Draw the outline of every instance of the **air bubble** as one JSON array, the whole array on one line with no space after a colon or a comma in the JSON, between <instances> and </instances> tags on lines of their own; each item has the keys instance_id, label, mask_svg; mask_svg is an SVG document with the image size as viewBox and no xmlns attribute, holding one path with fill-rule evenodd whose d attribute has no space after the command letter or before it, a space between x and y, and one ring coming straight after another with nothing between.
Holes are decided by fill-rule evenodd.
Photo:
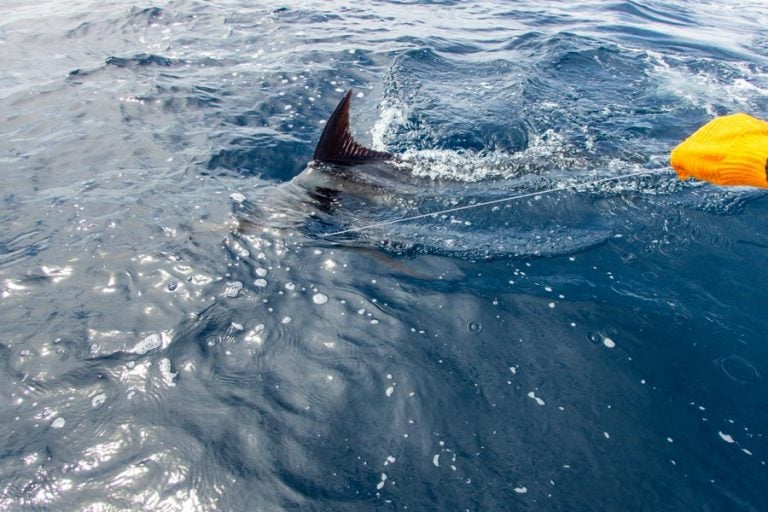
<instances>
[{"instance_id":1,"label":"air bubble","mask_svg":"<svg viewBox=\"0 0 768 512\"><path fill-rule=\"evenodd\" d=\"M472 333L477 334L481 333L484 329L484 327L482 323L475 321L470 321L467 325L467 330Z\"/></svg>"}]
</instances>

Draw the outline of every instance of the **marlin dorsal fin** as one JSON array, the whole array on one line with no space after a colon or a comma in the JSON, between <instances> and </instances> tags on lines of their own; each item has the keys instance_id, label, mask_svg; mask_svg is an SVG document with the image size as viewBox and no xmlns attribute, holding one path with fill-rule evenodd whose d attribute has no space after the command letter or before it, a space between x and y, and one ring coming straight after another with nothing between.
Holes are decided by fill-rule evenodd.
<instances>
[{"instance_id":1,"label":"marlin dorsal fin","mask_svg":"<svg viewBox=\"0 0 768 512\"><path fill-rule=\"evenodd\" d=\"M352 136L349 127L349 112L352 90L350 89L346 93L328 120L315 150L313 160L344 165L354 165L372 161L388 160L392 158L392 154L369 149L356 142Z\"/></svg>"}]
</instances>

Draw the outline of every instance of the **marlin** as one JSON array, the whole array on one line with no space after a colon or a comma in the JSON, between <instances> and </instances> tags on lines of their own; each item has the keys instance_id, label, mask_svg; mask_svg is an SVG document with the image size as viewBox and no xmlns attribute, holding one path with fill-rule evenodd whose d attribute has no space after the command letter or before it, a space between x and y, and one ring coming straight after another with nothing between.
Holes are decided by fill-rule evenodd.
<instances>
[{"instance_id":1,"label":"marlin","mask_svg":"<svg viewBox=\"0 0 768 512\"><path fill-rule=\"evenodd\" d=\"M351 88L344 95L327 121L315 149L312 159L303 171L288 182L269 188L263 201L256 201L241 205L247 215L239 215L241 229L251 227L294 228L306 223L308 217L336 224L329 216L343 206L349 210L360 211L376 205L386 205L420 193L426 186L424 178L416 178L403 167L394 153L369 149L355 140L350 129L350 109L352 93Z\"/></svg>"},{"instance_id":2,"label":"marlin","mask_svg":"<svg viewBox=\"0 0 768 512\"><path fill-rule=\"evenodd\" d=\"M403 249L416 252L485 258L500 256L559 254L564 240L568 241L566 251L580 250L603 242L611 233L598 230L569 228L567 234L522 225L510 226L508 222L490 229L477 229L475 223L449 217L460 211L501 204L523 198L558 192L579 184L507 196L503 187L492 187L487 183L476 185L418 176L408 168L408 159L389 152L370 149L355 140L350 130L350 109L352 90L348 90L327 121L312 157L306 168L289 182L261 189L257 198L249 200L238 194L235 216L238 221L237 233L246 234L268 230L288 230L290 237L297 231L323 238L342 235L347 243L379 246L400 253ZM451 198L480 193L485 196L495 191L504 196L458 206ZM590 182L596 184L651 173L646 171ZM409 221L428 218L438 219L425 225ZM488 215L474 216L484 223ZM399 227L393 231L388 227L396 222ZM400 212L396 218L392 217L393 212Z\"/></svg>"}]
</instances>

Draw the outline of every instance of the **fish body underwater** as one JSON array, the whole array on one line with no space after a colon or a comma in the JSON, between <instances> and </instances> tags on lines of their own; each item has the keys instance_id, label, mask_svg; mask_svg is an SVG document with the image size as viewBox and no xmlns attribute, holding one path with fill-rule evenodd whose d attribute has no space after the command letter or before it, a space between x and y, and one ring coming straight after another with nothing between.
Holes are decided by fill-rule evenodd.
<instances>
[{"instance_id":1,"label":"fish body underwater","mask_svg":"<svg viewBox=\"0 0 768 512\"><path fill-rule=\"evenodd\" d=\"M481 259L562 254L585 249L604 242L612 233L612 227L597 220L590 204L573 203L567 223L552 219L538 200L533 206L520 203L465 211L460 216L449 213L455 206L476 204L475 197L499 199L519 190L508 179L486 179L475 182L429 176L415 170L417 166L428 167L431 163L406 154L396 154L367 148L355 141L351 133L349 119L352 91L348 90L326 123L312 159L303 170L290 181L263 188L247 199L239 193L236 197L234 214L239 235L289 236L296 240L309 236L315 241L381 249L394 254L433 254L470 259ZM468 165L466 160L455 164L458 168ZM522 179L523 187L531 185Z\"/></svg>"}]
</instances>

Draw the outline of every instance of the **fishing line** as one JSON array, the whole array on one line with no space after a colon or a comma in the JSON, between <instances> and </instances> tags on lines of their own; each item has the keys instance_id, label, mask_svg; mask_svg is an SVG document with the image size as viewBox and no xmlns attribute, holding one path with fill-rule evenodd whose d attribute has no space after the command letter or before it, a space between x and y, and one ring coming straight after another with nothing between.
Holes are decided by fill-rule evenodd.
<instances>
[{"instance_id":1,"label":"fishing line","mask_svg":"<svg viewBox=\"0 0 768 512\"><path fill-rule=\"evenodd\" d=\"M643 171L619 176L605 178L593 181L562 185L554 188L512 196L442 210L386 221L369 224L364 226L346 229L322 235L328 237L350 233L363 231L368 229L410 221L440 215L513 201L529 197L537 196L575 188L582 186L597 185L613 181L617 181L629 178L654 174L658 174L658 171Z\"/></svg>"}]
</instances>

